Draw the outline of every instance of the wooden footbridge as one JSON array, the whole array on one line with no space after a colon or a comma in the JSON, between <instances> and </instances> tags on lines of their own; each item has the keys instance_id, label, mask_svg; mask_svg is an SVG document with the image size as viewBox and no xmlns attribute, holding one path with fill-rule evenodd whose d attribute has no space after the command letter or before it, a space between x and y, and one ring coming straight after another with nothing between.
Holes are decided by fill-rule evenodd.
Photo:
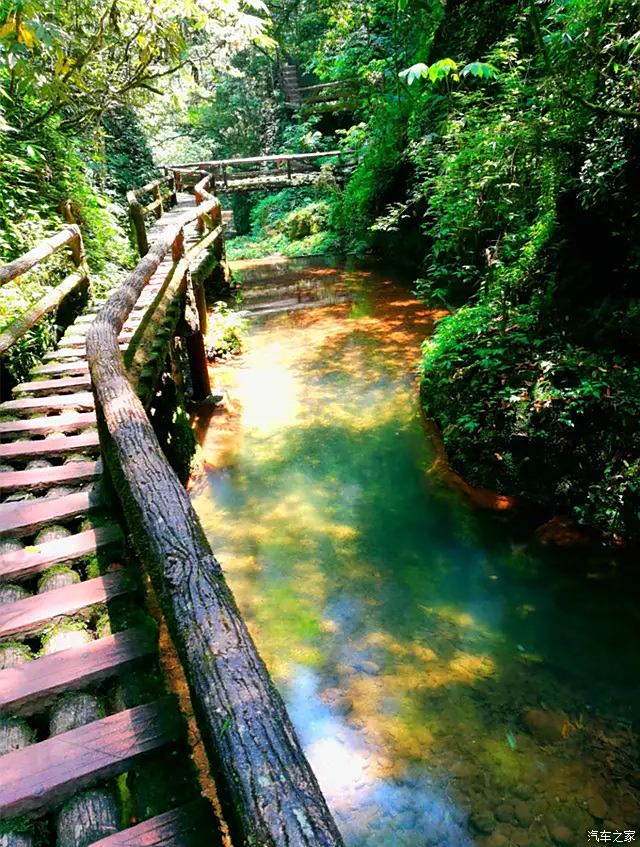
<instances>
[{"instance_id":1,"label":"wooden footbridge","mask_svg":"<svg viewBox=\"0 0 640 847\"><path fill-rule=\"evenodd\" d=\"M277 190L289 187L299 187L313 184L324 178L341 180L344 168L344 164L340 151L333 151L299 154L282 154L236 159L225 159L177 164L166 169L173 178L178 189L192 182L198 173L205 172L210 175L212 191L223 195L249 191ZM330 166L329 173L323 170L323 164Z\"/></svg>"},{"instance_id":2,"label":"wooden footbridge","mask_svg":"<svg viewBox=\"0 0 640 847\"><path fill-rule=\"evenodd\" d=\"M221 202L212 193L213 169L203 174L199 163L197 176L185 167L170 168L169 175L130 194L135 229L143 258L106 300L92 298L52 350L0 409L0 847L184 847L223 844L270 847L333 847L343 843L280 699L258 654L182 484L167 459L171 445L155 429L167 382L178 395L185 371L194 399L206 401L209 388L203 339L206 324L205 287L207 276L222 263ZM20 317L0 336L0 353L70 294L91 284L78 227L69 226L30 253L0 270L0 285L15 279L55 252L71 248L75 269L52 295ZM177 656L173 672L166 674L168 654ZM188 181L196 182L193 194L180 191Z\"/></svg>"}]
</instances>

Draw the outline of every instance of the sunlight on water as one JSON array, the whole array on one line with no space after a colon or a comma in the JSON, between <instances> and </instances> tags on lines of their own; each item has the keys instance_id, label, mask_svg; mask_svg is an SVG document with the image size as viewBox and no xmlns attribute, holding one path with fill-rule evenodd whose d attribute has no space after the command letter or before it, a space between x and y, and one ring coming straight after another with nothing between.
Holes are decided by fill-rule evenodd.
<instances>
[{"instance_id":1,"label":"sunlight on water","mask_svg":"<svg viewBox=\"0 0 640 847\"><path fill-rule=\"evenodd\" d=\"M484 491L477 499L495 510L477 510L460 491L466 487L445 472L439 448L420 418L414 372L421 344L438 315L410 299L403 288L368 269L317 266L271 273L265 264L247 272L246 305L263 313L254 319L246 352L234 362L212 368L212 383L226 389L226 406L198 424L203 466L190 486L194 502L261 653L283 695L300 737L349 847L480 847L582 845L589 829L640 828L637 798L640 779L632 722L637 716L637 587L617 556L600 549L560 550L542 546L522 520L510 513L511 501ZM317 308L307 308L314 292Z\"/></svg>"}]
</instances>

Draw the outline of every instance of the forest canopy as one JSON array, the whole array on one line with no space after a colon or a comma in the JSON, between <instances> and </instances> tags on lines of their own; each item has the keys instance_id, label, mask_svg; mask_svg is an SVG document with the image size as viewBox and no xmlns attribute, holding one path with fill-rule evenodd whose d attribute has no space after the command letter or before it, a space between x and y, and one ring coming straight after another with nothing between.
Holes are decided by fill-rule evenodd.
<instances>
[{"instance_id":1,"label":"forest canopy","mask_svg":"<svg viewBox=\"0 0 640 847\"><path fill-rule=\"evenodd\" d=\"M97 274L107 282L131 257L122 199L127 188L145 181L165 161L342 148L350 168L344 185L329 177L313 191L290 191L233 202L239 239L234 249L250 253L340 250L372 253L409 264L419 296L452 310L423 349L422 393L427 414L439 424L451 461L468 479L570 513L613 538L637 535L640 525L640 380L637 337L640 328L638 159L640 6L631 0L526 0L497 3L486 0L349 0L193 0L78 3L12 2L0 6L2 157L0 161L0 248L6 260L35 242L59 216L60 202L71 199ZM331 84L338 93L331 107L287 104L282 79L283 66L295 67L302 85Z\"/></svg>"}]
</instances>

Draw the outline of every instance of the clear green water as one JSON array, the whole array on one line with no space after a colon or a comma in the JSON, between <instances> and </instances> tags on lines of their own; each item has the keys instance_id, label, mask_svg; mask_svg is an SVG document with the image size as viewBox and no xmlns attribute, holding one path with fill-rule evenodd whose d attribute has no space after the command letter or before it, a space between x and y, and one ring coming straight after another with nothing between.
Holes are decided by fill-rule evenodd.
<instances>
[{"instance_id":1,"label":"clear green water","mask_svg":"<svg viewBox=\"0 0 640 847\"><path fill-rule=\"evenodd\" d=\"M227 408L199 423L205 464L192 483L193 500L261 652L279 688L349 847L450 847L587 843L588 830L640 830L637 798L640 781L633 728L639 709L637 580L623 555L592 546L561 548L540 544L528 521L509 510L478 509L451 481L438 459L438 446L421 419L413 367L434 316L383 274L356 267L326 267L321 264L275 271L264 266L244 272L248 305L264 311L269 304L305 306L315 295L333 304L265 314L252 320L246 352L238 360L212 369L213 382L227 388Z\"/></svg>"}]
</instances>

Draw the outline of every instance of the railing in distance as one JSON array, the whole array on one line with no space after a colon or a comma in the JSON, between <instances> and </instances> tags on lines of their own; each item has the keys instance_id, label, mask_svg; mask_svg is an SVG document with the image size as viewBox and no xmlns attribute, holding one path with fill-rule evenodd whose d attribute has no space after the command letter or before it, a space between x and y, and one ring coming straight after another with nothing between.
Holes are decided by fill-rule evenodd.
<instances>
[{"instance_id":1,"label":"railing in distance","mask_svg":"<svg viewBox=\"0 0 640 847\"><path fill-rule=\"evenodd\" d=\"M143 406L128 375L118 344L118 336L142 291L170 250L174 257L172 297L184 290L181 273L187 277L188 257L184 253L184 228L198 217L203 238L191 249L191 254L218 230L221 211L219 201L209 194L207 176L195 188L201 203L167 228L99 312L87 335L87 354L94 390L103 456L127 518L141 559L148 567L166 613L187 678L201 734L221 791L221 799L235 842L273 847L289 844L299 847L344 847L341 838L281 700L256 649L185 490L166 459Z\"/></svg>"},{"instance_id":2,"label":"railing in distance","mask_svg":"<svg viewBox=\"0 0 640 847\"><path fill-rule=\"evenodd\" d=\"M218 189L223 191L237 184L243 179L281 175L293 182L295 176L317 172L320 159L341 158L341 151L332 150L312 153L292 154L276 154L263 156L181 163L164 166L166 171L172 173L178 189L190 183L194 174L208 173L211 177L211 187L214 192Z\"/></svg>"},{"instance_id":3,"label":"railing in distance","mask_svg":"<svg viewBox=\"0 0 640 847\"><path fill-rule=\"evenodd\" d=\"M41 299L12 321L0 334L0 355L6 353L14 343L35 326L42 317L56 309L68 295L83 285L88 284L90 279L88 267L86 263L83 240L79 227L74 224L69 224L49 238L41 242L34 248L22 256L0 267L0 287L15 280L37 266L58 251L66 247L70 248L76 270L64 278L60 283Z\"/></svg>"},{"instance_id":4,"label":"railing in distance","mask_svg":"<svg viewBox=\"0 0 640 847\"><path fill-rule=\"evenodd\" d=\"M144 256L149 249L145 221L146 216L152 212L158 220L164 213L166 204L170 207L174 207L177 203L177 191L173 174L168 174L148 183L138 189L127 191L127 199L132 223L140 257ZM150 194L153 198L150 202L143 203L141 198Z\"/></svg>"}]
</instances>

